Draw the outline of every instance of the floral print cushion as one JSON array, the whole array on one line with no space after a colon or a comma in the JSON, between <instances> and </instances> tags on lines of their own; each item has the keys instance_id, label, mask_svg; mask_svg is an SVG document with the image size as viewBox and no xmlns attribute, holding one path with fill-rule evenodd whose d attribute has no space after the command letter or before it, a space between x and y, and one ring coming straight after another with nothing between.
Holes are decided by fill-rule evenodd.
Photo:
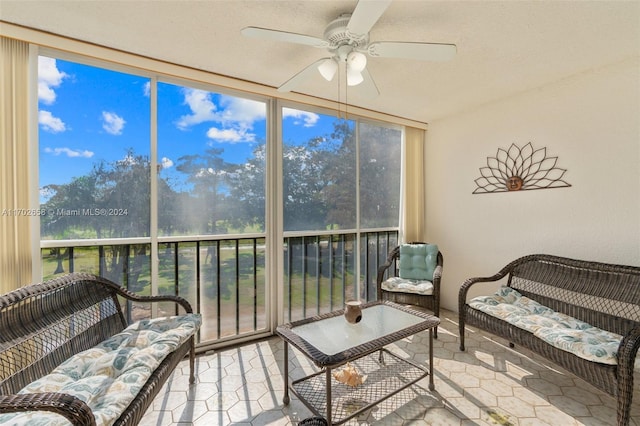
<instances>
[{"instance_id":1,"label":"floral print cushion","mask_svg":"<svg viewBox=\"0 0 640 426\"><path fill-rule=\"evenodd\" d=\"M517 319L530 314L528 311L514 304L505 303L501 303L494 305L490 303L485 303L482 301L473 300L468 304L473 308L479 310L493 316L501 319L510 323L517 320Z\"/></svg>"},{"instance_id":2,"label":"floral print cushion","mask_svg":"<svg viewBox=\"0 0 640 426\"><path fill-rule=\"evenodd\" d=\"M553 311L554 310L549 309L549 312L544 315L555 322L555 327L560 328L566 328L578 330L587 330L595 327L585 322L565 314ZM621 339L621 336L618 337Z\"/></svg>"},{"instance_id":3,"label":"floral print cushion","mask_svg":"<svg viewBox=\"0 0 640 426\"><path fill-rule=\"evenodd\" d=\"M406 279L398 277L390 277L381 284L382 290L393 292L400 292L424 295L429 295L433 294L433 284L431 281L419 280Z\"/></svg>"},{"instance_id":4,"label":"floral print cushion","mask_svg":"<svg viewBox=\"0 0 640 426\"><path fill-rule=\"evenodd\" d=\"M526 314L519 317L514 317L510 318L508 322L511 324L528 331L534 333L541 329L546 329L563 328L563 326L557 321L544 315L534 314Z\"/></svg>"},{"instance_id":5,"label":"floral print cushion","mask_svg":"<svg viewBox=\"0 0 640 426\"><path fill-rule=\"evenodd\" d=\"M594 327L586 329L556 328L550 328L542 327L533 334L539 338L555 347L572 353L584 359L595 362L612 365L617 365L617 351L621 341L622 336Z\"/></svg>"},{"instance_id":6,"label":"floral print cushion","mask_svg":"<svg viewBox=\"0 0 640 426\"><path fill-rule=\"evenodd\" d=\"M494 306L504 303L512 304L516 302L523 297L519 292L515 290L510 287L505 286L501 286L496 292L495 294L487 296L480 296L475 298L471 300L469 304L474 303L479 303L488 304Z\"/></svg>"},{"instance_id":7,"label":"floral print cushion","mask_svg":"<svg viewBox=\"0 0 640 426\"><path fill-rule=\"evenodd\" d=\"M495 294L488 296L479 296L469 301L469 306L505 321L515 326L528 331L555 347L572 353L582 358L596 362L613 365L617 364L617 351L623 336L597 328L565 314L559 313L524 296L510 287L502 286ZM640 369L640 352L636 362L636 369Z\"/></svg>"},{"instance_id":8,"label":"floral print cushion","mask_svg":"<svg viewBox=\"0 0 640 426\"><path fill-rule=\"evenodd\" d=\"M553 313L552 310L522 295L517 291L509 287L501 286L495 294L487 296L480 296L473 299L468 304L473 308L504 320L516 326L518 322L525 329L529 323L536 323L541 320L541 315ZM524 321L522 318L534 315L529 321Z\"/></svg>"},{"instance_id":9,"label":"floral print cushion","mask_svg":"<svg viewBox=\"0 0 640 426\"><path fill-rule=\"evenodd\" d=\"M152 373L168 354L176 349L198 330L201 324L201 317L198 313L139 321L93 348L80 353L68 359L46 376L31 383L20 391L20 393L56 392L73 395L86 402L94 414L97 425L111 425L122 413L135 397ZM0 415L0 424L7 422L13 425L70 425L69 421L57 414L42 412L15 413Z\"/></svg>"}]
</instances>

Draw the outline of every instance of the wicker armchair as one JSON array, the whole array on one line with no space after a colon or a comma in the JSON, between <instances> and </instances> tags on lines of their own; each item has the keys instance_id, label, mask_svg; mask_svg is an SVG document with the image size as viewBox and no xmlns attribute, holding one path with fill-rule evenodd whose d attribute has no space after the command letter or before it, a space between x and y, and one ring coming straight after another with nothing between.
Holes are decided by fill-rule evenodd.
<instances>
[{"instance_id":1,"label":"wicker armchair","mask_svg":"<svg viewBox=\"0 0 640 426\"><path fill-rule=\"evenodd\" d=\"M389 300L397 303L414 305L431 310L436 317L439 317L440 305L440 286L443 267L443 254L438 250L437 257L436 266L432 277L424 277L433 283L433 290L427 294L422 294L397 291L388 291L383 288L383 283L390 278L399 276L399 271L401 246L397 246L389 253L385 263L378 268L377 281L377 298L380 300ZM423 242L411 242L406 245L428 244ZM434 329L434 337L437 338L437 328Z\"/></svg>"}]
</instances>

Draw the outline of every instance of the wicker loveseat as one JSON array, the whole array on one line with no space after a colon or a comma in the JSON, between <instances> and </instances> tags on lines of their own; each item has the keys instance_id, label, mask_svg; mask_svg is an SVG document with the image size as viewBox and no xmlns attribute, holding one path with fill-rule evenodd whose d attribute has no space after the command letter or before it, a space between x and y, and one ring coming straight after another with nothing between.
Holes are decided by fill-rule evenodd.
<instances>
[{"instance_id":1,"label":"wicker loveseat","mask_svg":"<svg viewBox=\"0 0 640 426\"><path fill-rule=\"evenodd\" d=\"M37 424L55 424L94 425L99 424L136 425L177 364L189 353L191 374L190 379L194 383L195 334L200 326L200 315L192 313L192 308L186 300L175 296L138 296L103 278L77 273L21 288L0 297L0 424L20 424L35 418ZM137 303L164 302L161 307L182 314L127 324L121 303L129 301Z\"/></svg>"},{"instance_id":2,"label":"wicker loveseat","mask_svg":"<svg viewBox=\"0 0 640 426\"><path fill-rule=\"evenodd\" d=\"M617 425L624 426L629 424L633 396L634 364L640 344L640 267L617 265L571 259L548 255L537 254L523 257L513 261L493 276L467 279L459 290L459 317L460 349L465 351L465 326L470 325L507 339L511 346L520 345L543 356L607 393L617 398ZM474 291L480 288L477 283L502 281L504 285L495 295L470 298L469 291L475 286Z\"/></svg>"}]
</instances>

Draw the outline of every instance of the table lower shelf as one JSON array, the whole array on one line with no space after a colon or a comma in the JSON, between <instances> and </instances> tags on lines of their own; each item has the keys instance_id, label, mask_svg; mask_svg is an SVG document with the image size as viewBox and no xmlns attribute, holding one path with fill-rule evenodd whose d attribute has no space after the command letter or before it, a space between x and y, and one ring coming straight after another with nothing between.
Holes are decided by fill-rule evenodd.
<instances>
[{"instance_id":1,"label":"table lower shelf","mask_svg":"<svg viewBox=\"0 0 640 426\"><path fill-rule=\"evenodd\" d=\"M335 425L343 423L350 419L355 417L427 376L430 374L425 368L402 358L382 348L383 362L380 362L380 351L349 362L359 373L368 376L363 384L354 387L338 382L332 373L340 368L331 371L330 393L326 388L326 371L324 370L295 381L291 383L291 389L304 404L317 415L327 417L327 395L331 397L331 423Z\"/></svg>"}]
</instances>

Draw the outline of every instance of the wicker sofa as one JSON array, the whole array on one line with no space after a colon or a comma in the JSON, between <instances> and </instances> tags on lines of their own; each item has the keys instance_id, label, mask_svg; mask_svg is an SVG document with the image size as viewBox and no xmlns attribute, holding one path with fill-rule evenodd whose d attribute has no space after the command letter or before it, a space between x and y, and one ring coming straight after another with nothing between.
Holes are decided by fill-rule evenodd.
<instances>
[{"instance_id":1,"label":"wicker sofa","mask_svg":"<svg viewBox=\"0 0 640 426\"><path fill-rule=\"evenodd\" d=\"M462 285L459 292L459 317L460 349L465 351L465 326L470 325L507 339L511 346L520 345L541 355L605 392L617 398L617 425L624 426L629 424L633 396L634 364L640 344L640 267L576 260L549 255L537 254L523 257L511 262L493 276L467 279ZM557 343L568 343L572 349L583 333L594 331L601 334L615 333L621 340L610 340L607 344L610 351L614 356L611 364L587 359L566 347L560 348ZM556 323L546 324L549 311L568 324L581 324L578 331L571 329L569 338L563 337L564 341L550 343L544 334L551 335L558 332ZM479 283L501 281L506 282L495 296L481 296L470 299L469 291L474 287L474 293L481 292ZM534 321L528 320L529 329L522 326L523 316L519 310L529 306L538 306L530 311L535 313ZM601 347L589 347L589 352L602 355ZM491 309L508 313L499 318ZM486 311L479 309L488 301L492 301ZM517 300L520 307L513 307L512 301ZM591 343L595 341L590 338L583 341ZM524 296L518 300L514 294ZM539 322L532 327L536 317Z\"/></svg>"},{"instance_id":2,"label":"wicker sofa","mask_svg":"<svg viewBox=\"0 0 640 426\"><path fill-rule=\"evenodd\" d=\"M41 424L71 423L84 426L106 423L118 425L134 425L138 423L162 386L179 362L189 353L191 374L189 379L194 382L195 335L200 325L200 315L194 314L188 301L176 296L139 296L106 279L87 274L74 273L42 283L24 287L0 297L0 424L13 424L27 421L31 415ZM138 303L163 302L162 306L179 315L135 322L128 325L121 304L128 301ZM112 417L108 422L94 407L103 405ZM126 398L117 404L110 401L118 391L126 393ZM64 365L71 372L65 377L61 371ZM39 384L44 390L25 390ZM114 370L118 370L118 379L108 375ZM97 373L91 371L91 363L96 364ZM62 388L66 379L70 388ZM107 363L111 355L113 364ZM58 382L62 390L56 389ZM65 390L73 389L76 393Z\"/></svg>"}]
</instances>

